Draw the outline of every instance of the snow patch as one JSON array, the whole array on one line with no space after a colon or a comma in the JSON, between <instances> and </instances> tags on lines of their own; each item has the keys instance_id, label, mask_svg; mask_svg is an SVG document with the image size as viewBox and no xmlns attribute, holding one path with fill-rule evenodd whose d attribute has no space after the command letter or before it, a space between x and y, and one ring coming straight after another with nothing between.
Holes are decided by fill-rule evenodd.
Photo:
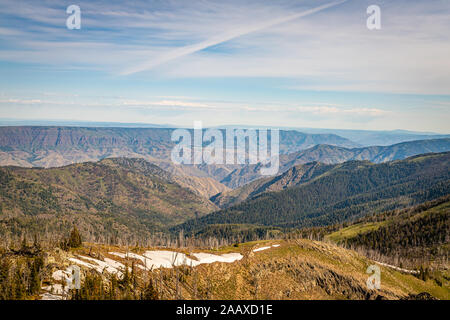
<instances>
[{"instance_id":1,"label":"snow patch","mask_svg":"<svg viewBox=\"0 0 450 320\"><path fill-rule=\"evenodd\" d=\"M151 263L150 259L147 258L141 255L140 255L133 253L125 253L113 252L109 252L109 254L117 256L123 259L129 259L127 258L136 259L142 262L143 265L135 265L139 268L143 270L150 270L151 268Z\"/></svg>"},{"instance_id":2,"label":"snow patch","mask_svg":"<svg viewBox=\"0 0 450 320\"><path fill-rule=\"evenodd\" d=\"M275 248L280 246L280 244L273 244L275 245L261 247L259 248L253 249L252 252L257 252L269 249L273 247Z\"/></svg>"},{"instance_id":3,"label":"snow patch","mask_svg":"<svg viewBox=\"0 0 450 320\"><path fill-rule=\"evenodd\" d=\"M218 255L207 253L193 253L192 255L195 259L189 258L186 254L173 251L162 251L147 251L142 255L131 253L109 252L109 254L125 259L130 258L139 260L142 264L135 265L140 269L147 270L164 267L165 268L171 268L174 266L186 265L194 267L203 264L209 264L217 262L230 263L243 259L243 255L239 253L231 253ZM108 258L104 258L104 261L85 256L78 255L77 258L68 258L69 261L80 266L95 270L100 273L107 272L122 277L125 269L125 265L118 261ZM42 288L45 292L40 295L42 300L62 300L64 295L69 293L69 289L58 283L43 287ZM69 268L65 270L58 270L52 273L52 278L56 281L65 282L70 281L72 272Z\"/></svg>"},{"instance_id":4,"label":"snow patch","mask_svg":"<svg viewBox=\"0 0 450 320\"><path fill-rule=\"evenodd\" d=\"M376 263L381 265L387 267L406 273L415 274L419 274L420 272L416 270L411 270L405 269L395 266L380 262L376 261L375 261Z\"/></svg>"},{"instance_id":5,"label":"snow patch","mask_svg":"<svg viewBox=\"0 0 450 320\"><path fill-rule=\"evenodd\" d=\"M103 261L89 257L83 256L79 256L79 258L87 260L93 263L89 263L76 258L69 258L69 261L88 268L93 269L99 272L99 273L103 273L103 271L105 271L112 274L117 274L119 277L122 276L122 272L117 269L124 269L125 267L124 265L119 262L115 261L111 259L105 258L105 261Z\"/></svg>"},{"instance_id":6,"label":"snow patch","mask_svg":"<svg viewBox=\"0 0 450 320\"><path fill-rule=\"evenodd\" d=\"M221 256L217 255L205 253L193 253L193 255L198 259L197 263L199 264L206 263L206 264L218 262L229 263L236 261L240 260L244 257L240 254L238 253L232 253L220 255Z\"/></svg>"},{"instance_id":7,"label":"snow patch","mask_svg":"<svg viewBox=\"0 0 450 320\"><path fill-rule=\"evenodd\" d=\"M71 272L67 270L58 270L54 272L53 271L52 277L54 280L59 281L65 281L65 282L70 279L71 275Z\"/></svg>"},{"instance_id":8,"label":"snow patch","mask_svg":"<svg viewBox=\"0 0 450 320\"><path fill-rule=\"evenodd\" d=\"M41 300L63 300L63 297L61 295L57 295L49 293L44 293L39 296L41 296Z\"/></svg>"},{"instance_id":9,"label":"snow patch","mask_svg":"<svg viewBox=\"0 0 450 320\"><path fill-rule=\"evenodd\" d=\"M46 291L48 291L40 295L42 301L43 300L63 300L63 296L64 294L68 294L69 290L66 286L64 288L62 284L53 284L51 285L42 287L42 290Z\"/></svg>"},{"instance_id":10,"label":"snow patch","mask_svg":"<svg viewBox=\"0 0 450 320\"><path fill-rule=\"evenodd\" d=\"M216 255L207 253L195 253L191 254L196 258L196 260L189 258L186 254L172 251L162 250L158 251L146 251L142 256L134 253L126 253L110 252L111 255L115 255L122 258L132 258L140 260L143 264L143 266L139 265L137 266L145 270L161 268L171 268L174 266L186 265L194 267L195 266L206 263L206 264L218 262L230 263L241 259L244 257L239 253L232 253L220 255Z\"/></svg>"},{"instance_id":11,"label":"snow patch","mask_svg":"<svg viewBox=\"0 0 450 320\"><path fill-rule=\"evenodd\" d=\"M257 252L269 249L272 247L270 246L264 246L266 247L262 247L255 249L251 250L254 252Z\"/></svg>"},{"instance_id":12,"label":"snow patch","mask_svg":"<svg viewBox=\"0 0 450 320\"><path fill-rule=\"evenodd\" d=\"M185 254L177 252L169 251L145 251L144 256L149 259L152 267L159 268L161 267L170 268L173 266L177 266L184 265L194 266L198 264L198 261L193 260L187 257Z\"/></svg>"}]
</instances>

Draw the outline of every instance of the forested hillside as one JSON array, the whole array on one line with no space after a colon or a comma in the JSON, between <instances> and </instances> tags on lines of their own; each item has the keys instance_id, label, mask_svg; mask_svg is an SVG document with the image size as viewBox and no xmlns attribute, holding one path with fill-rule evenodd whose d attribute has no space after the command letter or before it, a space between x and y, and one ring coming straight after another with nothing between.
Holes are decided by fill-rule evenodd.
<instances>
[{"instance_id":1,"label":"forested hillside","mask_svg":"<svg viewBox=\"0 0 450 320\"><path fill-rule=\"evenodd\" d=\"M226 208L239 203L245 200L254 198L266 192L280 191L306 182L320 175L333 168L336 165L328 165L317 162L312 162L307 164L294 166L279 176L264 178L256 180L236 189L218 194L211 198L214 203L220 207Z\"/></svg>"},{"instance_id":2,"label":"forested hillside","mask_svg":"<svg viewBox=\"0 0 450 320\"><path fill-rule=\"evenodd\" d=\"M299 164L304 164L312 162L319 162L325 164L336 164L354 160L366 160L375 163L381 163L396 160L400 160L420 154L445 152L450 151L450 138L445 138L441 139L436 139L412 141L386 146L372 146L360 148L348 148L334 145L320 144L301 151L280 155L280 174ZM237 188L258 179L263 178L259 173L260 165L248 165L235 169L220 181L231 188Z\"/></svg>"},{"instance_id":3,"label":"forested hillside","mask_svg":"<svg viewBox=\"0 0 450 320\"><path fill-rule=\"evenodd\" d=\"M359 218L372 213L404 207L441 197L450 193L450 153L420 155L403 160L380 164L375 164L365 161L350 161L333 167L329 170L305 183L282 191L265 193L254 199L248 200L224 210L219 211L199 219L190 220L180 227L191 232L202 229L209 225L226 224L247 224L282 227L305 227L323 225L327 225Z\"/></svg>"},{"instance_id":4,"label":"forested hillside","mask_svg":"<svg viewBox=\"0 0 450 320\"><path fill-rule=\"evenodd\" d=\"M216 208L212 203L178 184L169 173L141 159L106 159L96 163L85 163L50 169L7 167L0 168L0 234L4 236L20 236L25 233L51 236L53 233L62 234L76 224L91 241L108 241L112 238L133 239L145 238L154 232L183 222L187 219L205 215Z\"/></svg>"},{"instance_id":5,"label":"forested hillside","mask_svg":"<svg viewBox=\"0 0 450 320\"><path fill-rule=\"evenodd\" d=\"M400 210L394 210L370 215L351 225L337 230L324 236L324 238L352 248L363 248L369 252L376 252L382 256L412 261L433 261L446 262L448 258L450 237L450 195L412 207Z\"/></svg>"}]
</instances>

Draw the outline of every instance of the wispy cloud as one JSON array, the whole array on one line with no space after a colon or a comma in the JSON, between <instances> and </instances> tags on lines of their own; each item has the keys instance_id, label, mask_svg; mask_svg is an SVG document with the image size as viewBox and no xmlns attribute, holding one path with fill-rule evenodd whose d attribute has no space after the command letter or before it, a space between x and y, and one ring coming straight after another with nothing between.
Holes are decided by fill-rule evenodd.
<instances>
[{"instance_id":1,"label":"wispy cloud","mask_svg":"<svg viewBox=\"0 0 450 320\"><path fill-rule=\"evenodd\" d=\"M343 108L331 106L301 106L296 109L303 112L309 112L313 114L320 115L341 115L364 116L368 116L373 117L384 116L390 114L391 112L384 110L376 108Z\"/></svg>"},{"instance_id":2,"label":"wispy cloud","mask_svg":"<svg viewBox=\"0 0 450 320\"><path fill-rule=\"evenodd\" d=\"M214 106L208 104L195 102L175 100L150 101L128 100L126 100L121 102L122 105L127 106L160 106L175 107L198 108L214 108Z\"/></svg>"},{"instance_id":3,"label":"wispy cloud","mask_svg":"<svg viewBox=\"0 0 450 320\"><path fill-rule=\"evenodd\" d=\"M251 26L245 26L241 28L229 31L201 42L196 44L182 47L169 52L159 58L150 60L143 64L127 69L120 74L127 75L151 69L159 65L205 49L231 40L244 35L259 31L284 23L310 15L346 2L348 0L342 0L340 1L336 1L307 10L286 16L277 18Z\"/></svg>"},{"instance_id":4,"label":"wispy cloud","mask_svg":"<svg viewBox=\"0 0 450 320\"><path fill-rule=\"evenodd\" d=\"M450 2L441 0L414 0L378 1L382 11L382 30L370 31L366 28L366 6L373 4L372 0L345 1L319 0L190 0L144 0L137 2L125 2L117 0L76 0L82 11L82 30L67 30L65 24L67 3L55 0L22 0L19 6L16 0L1 0L0 8L0 117L43 117L75 119L88 119L189 124L199 119L220 125L226 123L273 124L313 126L396 128L448 131L449 115L450 61L448 57L450 50ZM36 95L35 92L52 92L56 95Z\"/></svg>"},{"instance_id":5,"label":"wispy cloud","mask_svg":"<svg viewBox=\"0 0 450 320\"><path fill-rule=\"evenodd\" d=\"M447 94L450 86L450 63L447 56L450 51L450 35L446 32L450 27L450 3L438 0L382 2L382 29L371 32L365 27L366 9L372 0L330 2L305 0L260 1L167 1L163 3L150 1L128 4L112 1L77 1L82 9L82 29L72 33L65 28L65 7L58 1L23 1L19 7L14 0L3 0L0 4L0 60L9 62L42 64L51 68L81 69L92 71L130 75L140 72L149 71L139 77L197 78L202 77L260 77L287 78L299 81L289 88L304 90L354 91L429 94Z\"/></svg>"},{"instance_id":6,"label":"wispy cloud","mask_svg":"<svg viewBox=\"0 0 450 320\"><path fill-rule=\"evenodd\" d=\"M0 100L0 106L5 105L23 105L27 106L40 105L76 106L80 105L94 107L127 108L142 108L163 109L167 107L171 108L189 110L219 110L231 112L239 112L239 110L243 110L251 112L267 112L290 113L300 112L304 114L335 116L365 116L376 117L391 114L388 111L376 108L367 108L344 106L338 104L316 103L311 103L307 105L301 105L289 103L271 103L254 101L253 103L234 101L200 101L196 99L172 100L156 100L152 98L141 100L132 99L124 97L98 97L94 100L76 95L66 95L61 100L61 95L53 93L54 94L42 93L45 99L37 98L30 98L26 99L14 97L6 97ZM51 99L51 97L55 97L60 99Z\"/></svg>"}]
</instances>

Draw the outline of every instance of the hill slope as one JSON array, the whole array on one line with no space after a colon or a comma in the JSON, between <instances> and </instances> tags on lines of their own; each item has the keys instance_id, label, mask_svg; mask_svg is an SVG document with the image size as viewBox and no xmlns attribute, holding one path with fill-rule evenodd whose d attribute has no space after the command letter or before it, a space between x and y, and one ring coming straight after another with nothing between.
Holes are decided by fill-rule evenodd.
<instances>
[{"instance_id":1,"label":"hill slope","mask_svg":"<svg viewBox=\"0 0 450 320\"><path fill-rule=\"evenodd\" d=\"M209 213L216 208L212 203L178 184L169 173L141 159L120 159L106 159L96 163L85 163L50 169L7 167L0 167L0 216L1 232L21 233L25 230L29 233L51 233L55 231L61 232L70 228L71 223L76 222L83 231L93 239L100 236L104 239L114 236L126 237L132 235L139 239L148 236L151 231L161 230L191 218Z\"/></svg>"},{"instance_id":2,"label":"hill slope","mask_svg":"<svg viewBox=\"0 0 450 320\"><path fill-rule=\"evenodd\" d=\"M254 198L266 192L280 191L306 182L320 175L333 168L335 165L328 165L317 162L313 162L307 164L294 166L279 176L267 178L259 179L249 183L239 188L213 196L210 200L220 207L225 208L235 205L245 200Z\"/></svg>"},{"instance_id":3,"label":"hill slope","mask_svg":"<svg viewBox=\"0 0 450 320\"><path fill-rule=\"evenodd\" d=\"M284 172L297 165L313 162L320 162L326 164L335 164L353 160L366 160L375 163L381 163L396 160L401 160L411 156L427 153L434 153L450 151L450 137L443 139L438 139L422 140L406 142L388 146L375 146L360 148L348 148L323 144L314 146L308 149L293 153L280 155L280 172ZM250 165L236 168L231 173L219 180L222 183L232 188L237 188L262 177L259 173L260 165Z\"/></svg>"},{"instance_id":4,"label":"hill slope","mask_svg":"<svg viewBox=\"0 0 450 320\"><path fill-rule=\"evenodd\" d=\"M410 263L415 261L419 264L426 264L431 262L440 263L447 260L449 251L450 231L450 195L402 210L396 210L370 215L351 225L328 234L324 238L340 244L356 248L363 248L368 252L377 253L383 257L401 259Z\"/></svg>"},{"instance_id":5,"label":"hill slope","mask_svg":"<svg viewBox=\"0 0 450 320\"><path fill-rule=\"evenodd\" d=\"M212 224L248 224L284 227L304 227L318 225L326 225L357 218L374 212L402 207L434 199L450 193L450 152L446 153L421 155L403 160L380 164L360 161L352 161L332 166L329 170L300 185L281 191L262 194L254 199L248 200L224 210L219 211L202 218L186 222L181 228L190 231L200 229Z\"/></svg>"},{"instance_id":6,"label":"hill slope","mask_svg":"<svg viewBox=\"0 0 450 320\"><path fill-rule=\"evenodd\" d=\"M153 299L192 299L209 300L213 299L236 300L279 299L288 300L307 299L350 299L354 300L377 299L409 299L424 295L442 299L449 299L449 289L431 280L423 281L414 276L380 265L381 277L381 287L377 290L369 290L366 283L369 275L366 271L369 265L378 264L353 251L322 242L301 239L288 241L279 240L245 243L230 247L223 247L212 250L198 248L192 249L179 249L175 251L135 248L132 253L122 247L88 244L88 248L79 248L66 252L55 250L48 252L48 262L44 262L41 273L47 285L41 291L41 297L59 298L54 294L49 294L50 288L56 288L67 265L74 264L80 265L84 279L90 278L82 284L80 299L138 299L147 296L149 290ZM181 256L189 255L189 259L204 260L201 264L192 267L183 265L183 259L178 259L175 265L168 263L162 268L157 267L147 272L153 262L150 258L161 257L155 261L165 261L161 258L165 256L167 261L178 253ZM126 287L127 282L123 280L112 290L108 272L115 273L123 272L125 264L130 266L133 261L135 267L131 276L134 283ZM238 257L227 262L215 262L219 256ZM145 279L152 279L150 287ZM100 272L106 266L107 272Z\"/></svg>"}]
</instances>

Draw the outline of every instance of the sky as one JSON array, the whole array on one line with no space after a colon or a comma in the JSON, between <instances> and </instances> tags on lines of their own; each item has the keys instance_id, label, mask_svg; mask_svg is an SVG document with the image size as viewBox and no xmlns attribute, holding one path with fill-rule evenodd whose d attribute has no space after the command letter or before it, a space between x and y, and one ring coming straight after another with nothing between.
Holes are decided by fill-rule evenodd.
<instances>
[{"instance_id":1,"label":"sky","mask_svg":"<svg viewBox=\"0 0 450 320\"><path fill-rule=\"evenodd\" d=\"M56 120L168 124L191 127L195 121L202 121L204 126L239 125L384 130L399 129L450 133L450 0L356 0L338 1L306 0L233 0L77 1L0 0L0 119ZM81 8L81 28L71 30L66 27L67 9L72 4ZM366 9L371 5L379 5L381 14L381 29L369 30L366 22L370 15Z\"/></svg>"}]
</instances>

